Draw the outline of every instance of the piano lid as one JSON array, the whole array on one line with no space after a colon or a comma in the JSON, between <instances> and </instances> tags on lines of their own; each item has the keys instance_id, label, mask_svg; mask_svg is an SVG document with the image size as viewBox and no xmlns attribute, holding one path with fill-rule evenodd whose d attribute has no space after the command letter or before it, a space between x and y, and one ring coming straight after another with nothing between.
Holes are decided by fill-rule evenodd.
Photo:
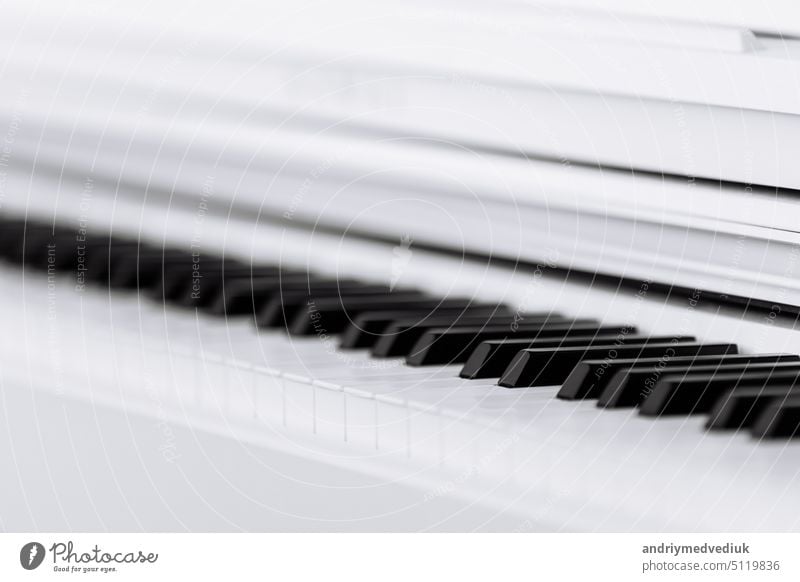
<instances>
[{"instance_id":1,"label":"piano lid","mask_svg":"<svg viewBox=\"0 0 800 582\"><path fill-rule=\"evenodd\" d=\"M15 2L0 23L3 58L0 122L14 141L10 162L21 174L1 184L5 205L27 204L26 162L40 175L46 169L114 184L132 195L159 192L195 199L212 184L215 198L255 217L259 212L335 227L347 226L369 205L411 198L425 204L384 205L363 227L395 239L406 235L432 245L539 262L553 249L562 267L650 279L800 305L800 288L791 269L796 257L800 180L800 40L781 38L733 22L675 19L577 8L555 9L551 4L343 0L334 4L262 2L256 7L232 0L221 13L216 5L172 1L161 3L157 12L125 1L110 12L104 3L88 13L52 0L32 5ZM447 208L451 230L430 207Z\"/></svg>"},{"instance_id":2,"label":"piano lid","mask_svg":"<svg viewBox=\"0 0 800 582\"><path fill-rule=\"evenodd\" d=\"M797 3L792 0L708 0L700 2L692 0L673 0L669 2L662 2L650 0L514 0L518 3L531 6L552 6L564 9L577 9L594 10L610 14L635 15L663 21L688 22L700 24L705 26L714 25L733 27L759 33L789 37L800 35L800 21Z\"/></svg>"},{"instance_id":3,"label":"piano lid","mask_svg":"<svg viewBox=\"0 0 800 582\"><path fill-rule=\"evenodd\" d=\"M54 0L39 3L11 2L0 25L4 61L2 109L11 112L23 92L33 115L49 116L54 106L69 118L76 99L97 97L92 112L112 112L119 96L152 108L152 87L157 87L159 105L168 97L176 104L203 94L210 120L221 120L220 107L233 106L232 126L256 111L312 117L320 115L394 135L426 136L508 153L683 176L800 189L800 170L793 153L800 150L800 39L775 35L800 32L791 2L670 4L646 10L643 4L623 1L519 2L389 0L252 4L231 0L221 14L216 3L168 1L149 11L130 1L83 11ZM453 118L449 111L486 121L482 129Z\"/></svg>"}]
</instances>

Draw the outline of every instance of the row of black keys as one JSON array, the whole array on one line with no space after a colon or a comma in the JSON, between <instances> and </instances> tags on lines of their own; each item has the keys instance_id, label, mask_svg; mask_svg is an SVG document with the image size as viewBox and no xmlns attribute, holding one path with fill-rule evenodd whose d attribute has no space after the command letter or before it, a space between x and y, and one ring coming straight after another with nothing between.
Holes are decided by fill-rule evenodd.
<instances>
[{"instance_id":1,"label":"row of black keys","mask_svg":"<svg viewBox=\"0 0 800 582\"><path fill-rule=\"evenodd\" d=\"M556 313L525 314L522 319L503 305L477 303L469 299L440 299L416 290L395 289L351 279L333 279L273 266L257 266L106 235L86 238L72 230L7 218L0 221L0 255L8 261L30 267L74 272L81 281L118 289L135 289L158 300L218 315L251 317L259 327L284 328L292 335L339 334L342 349L369 349L373 357L403 357L411 366L464 364L459 375L464 378L498 378L499 385L511 388L562 385L557 397L568 400L597 399L598 406L609 408L638 407L641 414L654 416L707 413L709 429L748 428L757 437L791 437L800 435L800 356L789 354L740 355L735 344L699 344L693 337L641 336L634 327L602 324L591 319L568 319Z\"/></svg>"}]
</instances>

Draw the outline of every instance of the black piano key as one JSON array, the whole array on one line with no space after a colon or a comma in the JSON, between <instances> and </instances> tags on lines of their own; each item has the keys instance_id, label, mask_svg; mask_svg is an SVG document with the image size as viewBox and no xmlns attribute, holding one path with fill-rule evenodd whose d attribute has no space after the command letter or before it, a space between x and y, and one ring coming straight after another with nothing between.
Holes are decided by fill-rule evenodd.
<instances>
[{"instance_id":1,"label":"black piano key","mask_svg":"<svg viewBox=\"0 0 800 582\"><path fill-rule=\"evenodd\" d=\"M153 298L190 308L203 308L212 305L219 298L224 281L256 279L263 276L277 276L280 272L292 275L293 271L276 266L252 265L235 260L218 257L206 257L199 261L192 255L189 261L176 265L165 271L150 293Z\"/></svg>"},{"instance_id":2,"label":"black piano key","mask_svg":"<svg viewBox=\"0 0 800 582\"><path fill-rule=\"evenodd\" d=\"M116 237L102 236L104 237L92 237L90 250L86 256L84 278L89 282L106 285L110 285L110 278L112 269L122 257L137 253L141 247L140 241Z\"/></svg>"},{"instance_id":3,"label":"black piano key","mask_svg":"<svg viewBox=\"0 0 800 582\"><path fill-rule=\"evenodd\" d=\"M539 347L535 337L506 340L491 340L481 343L472 353L460 373L460 377L469 379L486 378L499 378L519 351ZM572 347L600 345L635 343L650 342L661 343L672 340L675 336L656 336L652 337L636 335L636 329L629 326L608 326L594 327L594 330L587 331L586 335L576 338L565 338L563 347Z\"/></svg>"},{"instance_id":4,"label":"black piano key","mask_svg":"<svg viewBox=\"0 0 800 582\"><path fill-rule=\"evenodd\" d=\"M345 329L352 319L360 313L387 309L417 311L421 309L435 310L441 308L466 308L475 303L470 299L442 299L428 296L418 292L399 293L395 291L382 296L360 297L340 297L316 300L304 310L296 314L288 328L290 333L298 335L311 335L323 328L329 333L339 333Z\"/></svg>"},{"instance_id":5,"label":"black piano key","mask_svg":"<svg viewBox=\"0 0 800 582\"><path fill-rule=\"evenodd\" d=\"M149 294L153 300L169 303L178 303L187 295L191 293L193 285L198 284L203 278L212 276L224 268L225 260L220 257L203 255L200 259L195 255L189 254L189 261L170 266L170 269L164 270L158 280L150 289Z\"/></svg>"},{"instance_id":6,"label":"black piano key","mask_svg":"<svg viewBox=\"0 0 800 582\"><path fill-rule=\"evenodd\" d=\"M260 327L268 328L287 327L288 323L294 319L298 312L307 310L309 301L314 301L326 298L351 297L385 296L392 291L385 285L359 283L340 285L338 281L334 284L326 284L314 285L310 288L294 289L287 291L282 290L278 293L271 296L264 304L256 318L256 324Z\"/></svg>"},{"instance_id":7,"label":"black piano key","mask_svg":"<svg viewBox=\"0 0 800 582\"><path fill-rule=\"evenodd\" d=\"M718 398L727 391L740 386L765 388L776 386L792 385L800 381L800 366L793 363L775 363L773 368L758 372L718 373L665 375L656 384L652 392L640 405L640 414L648 416L675 415L682 415L708 412L713 406Z\"/></svg>"},{"instance_id":8,"label":"black piano key","mask_svg":"<svg viewBox=\"0 0 800 582\"><path fill-rule=\"evenodd\" d=\"M21 263L23 259L24 242L30 231L36 238L42 230L41 225L21 219L12 221L3 225L3 229L0 233L0 253L5 260L17 264ZM45 232L52 232L52 228L48 228Z\"/></svg>"},{"instance_id":9,"label":"black piano key","mask_svg":"<svg viewBox=\"0 0 800 582\"><path fill-rule=\"evenodd\" d=\"M59 229L53 229L52 225L33 223L29 222L22 233L17 232L18 238L13 238L7 242L5 252L6 258L14 263L37 269L47 270L49 264L54 264L60 258L62 262L68 255L70 246L75 247L75 234L65 232Z\"/></svg>"},{"instance_id":10,"label":"black piano key","mask_svg":"<svg viewBox=\"0 0 800 582\"><path fill-rule=\"evenodd\" d=\"M720 396L711 410L705 427L710 430L739 429L751 426L766 407L777 400L781 401L793 396L800 396L800 390L789 385L764 388L750 388L743 386L732 389Z\"/></svg>"},{"instance_id":11,"label":"black piano key","mask_svg":"<svg viewBox=\"0 0 800 582\"><path fill-rule=\"evenodd\" d=\"M693 370L682 373L676 373L665 376L655 385L651 394L644 399L641 405L640 413L648 416L705 413L710 410L722 394L731 389L746 388L768 388L774 386L791 385L800 381L800 365L796 362L778 363L760 365L739 370L727 368L702 372Z\"/></svg>"},{"instance_id":12,"label":"black piano key","mask_svg":"<svg viewBox=\"0 0 800 582\"><path fill-rule=\"evenodd\" d=\"M342 333L339 346L342 349L357 349L369 348L390 332L386 333L389 327L397 324L410 327L434 324L438 327L455 325L462 326L473 326L488 322L504 324L514 323L514 316L509 314L508 306L498 305L483 305L475 303L467 308L444 308L433 310L409 311L372 311L359 314Z\"/></svg>"},{"instance_id":13,"label":"black piano key","mask_svg":"<svg viewBox=\"0 0 800 582\"><path fill-rule=\"evenodd\" d=\"M800 434L800 396L792 396L784 400L777 400L770 402L758 416L751 427L751 434L760 439L777 438L797 438Z\"/></svg>"},{"instance_id":14,"label":"black piano key","mask_svg":"<svg viewBox=\"0 0 800 582\"><path fill-rule=\"evenodd\" d=\"M429 331L442 328L449 328L449 325L440 325L433 322L422 323L411 321L396 321L385 329L383 336L376 341L371 349L371 356L379 358L404 357L409 355L416 344ZM541 326L549 322L569 323L564 317L557 313L543 313L539 314L525 314L525 325ZM513 335L513 330L519 325L518 321L513 319L509 322L498 326ZM483 322L470 326L462 325L458 327L469 327L477 329L486 327L487 322ZM498 327L497 323L492 323L492 327Z\"/></svg>"},{"instance_id":15,"label":"black piano key","mask_svg":"<svg viewBox=\"0 0 800 582\"><path fill-rule=\"evenodd\" d=\"M75 262L70 268L76 279L76 285L83 286L90 282L89 276L91 269L92 260L96 260L97 253L108 247L109 239L109 235L100 235L82 236L76 250Z\"/></svg>"},{"instance_id":16,"label":"black piano key","mask_svg":"<svg viewBox=\"0 0 800 582\"><path fill-rule=\"evenodd\" d=\"M659 379L666 373L701 373L719 370L741 371L749 366L766 365L777 363L800 363L800 356L792 354L766 354L748 355L737 354L717 356L700 356L688 358L652 359L645 361L628 360L631 364L616 361L606 375L608 379L607 385L599 397L598 406L608 408L617 408L636 407L648 396Z\"/></svg>"},{"instance_id":17,"label":"black piano key","mask_svg":"<svg viewBox=\"0 0 800 582\"><path fill-rule=\"evenodd\" d=\"M50 225L38 223L29 223L25 230L24 241L20 230L18 240L6 246L7 257L14 262L23 263L28 267L38 268L45 270L52 268L58 271L78 270L79 265L84 266L86 259L96 244L95 239L90 239L83 233L63 227L52 229ZM109 239L106 234L105 241Z\"/></svg>"},{"instance_id":18,"label":"black piano key","mask_svg":"<svg viewBox=\"0 0 800 582\"><path fill-rule=\"evenodd\" d=\"M393 357L403 357L409 354L416 343L428 330L439 328L462 327L479 328L487 325L498 326L503 326L509 329L519 323L519 319L513 316L504 314L491 315L491 321L488 316L484 318L476 317L471 321L466 317L460 317L457 323L452 321L427 319L422 322L417 319L402 319L391 322L383 331L382 335L371 345L371 355L378 358ZM543 313L539 314L527 314L525 320L526 324L541 324L551 321L566 321L561 315Z\"/></svg>"},{"instance_id":19,"label":"black piano key","mask_svg":"<svg viewBox=\"0 0 800 582\"><path fill-rule=\"evenodd\" d=\"M465 363L474 349L484 341L495 339L507 339L517 337L538 337L543 339L557 337L584 335L591 326L597 327L596 320L556 320L536 323L532 321L518 326L514 331L508 326L484 326L472 328L435 328L427 330L413 346L406 356L406 364L414 366L460 364Z\"/></svg>"},{"instance_id":20,"label":"black piano key","mask_svg":"<svg viewBox=\"0 0 800 582\"><path fill-rule=\"evenodd\" d=\"M181 267L191 260L191 254L185 251L166 249L165 250L141 246L125 252L117 253L113 261L109 263L108 276L111 287L121 289L148 289L156 285L163 275L163 271Z\"/></svg>"},{"instance_id":21,"label":"black piano key","mask_svg":"<svg viewBox=\"0 0 800 582\"><path fill-rule=\"evenodd\" d=\"M24 236L26 224L25 219L20 217L4 217L0 226L0 257L11 262L13 253Z\"/></svg>"},{"instance_id":22,"label":"black piano key","mask_svg":"<svg viewBox=\"0 0 800 582\"><path fill-rule=\"evenodd\" d=\"M207 257L202 261L181 272L174 272L172 280L163 285L164 296L169 302L186 307L199 307L205 302L213 302L220 288L220 282L223 277L249 276L250 266L231 260L218 257Z\"/></svg>"},{"instance_id":23,"label":"black piano key","mask_svg":"<svg viewBox=\"0 0 800 582\"><path fill-rule=\"evenodd\" d=\"M594 334L585 336L569 337L557 337L546 339L538 339L534 338L524 340L523 347L519 347L512 356L510 356L509 361L513 359L518 352L524 349L540 349L544 348L553 349L557 349L571 347L580 347L589 348L595 345L608 345L607 341L609 337L613 338L613 334L608 337L599 337ZM499 378L503 371L502 368L497 375L487 376L487 378ZM473 354L484 344L491 342L482 342L481 346L473 350ZM653 338L644 338L648 340ZM600 344L596 343L600 340Z\"/></svg>"},{"instance_id":24,"label":"black piano key","mask_svg":"<svg viewBox=\"0 0 800 582\"><path fill-rule=\"evenodd\" d=\"M276 276L261 276L250 279L235 279L223 282L222 290L211 305L207 306L207 311L212 314L233 316L240 315L254 315L262 309L265 303L283 293L294 291L309 292L313 288L325 287L335 289L338 285L351 286L361 284L351 279L327 279L300 272L282 272Z\"/></svg>"},{"instance_id":25,"label":"black piano key","mask_svg":"<svg viewBox=\"0 0 800 582\"><path fill-rule=\"evenodd\" d=\"M677 358L666 352L662 358L599 360L585 360L576 365L562 385L557 397L566 400L576 400L601 398L608 387L614 380L618 371L642 371L651 378L656 370L656 374L672 367L682 368L700 364L718 364L723 361L737 362L741 364L752 360L758 356L741 356L737 354L728 354ZM766 356L761 362L775 362L783 356ZM684 342L695 341L695 338L682 338ZM793 357L786 354L787 359Z\"/></svg>"},{"instance_id":26,"label":"black piano key","mask_svg":"<svg viewBox=\"0 0 800 582\"><path fill-rule=\"evenodd\" d=\"M70 242L69 251L63 258L63 262L61 268L74 272L79 279L81 284L85 283L90 272L91 272L90 265L92 261L96 261L98 254L106 253L109 247L110 237L109 233L91 234L81 233L75 235L75 243ZM125 243L129 243L133 246L133 241L125 240ZM119 240L114 244L119 244ZM102 266L106 269L107 265Z\"/></svg>"},{"instance_id":27,"label":"black piano key","mask_svg":"<svg viewBox=\"0 0 800 582\"><path fill-rule=\"evenodd\" d=\"M678 343L680 340L669 343L625 346L620 347L615 345L597 346L588 349L580 348L570 348L550 350L524 350L519 353L505 371L498 385L511 388L562 385L574 367L582 360L609 359L643 357L660 357L669 350L677 356L700 354L715 354L736 353L737 349L734 344L708 344Z\"/></svg>"},{"instance_id":28,"label":"black piano key","mask_svg":"<svg viewBox=\"0 0 800 582\"><path fill-rule=\"evenodd\" d=\"M187 282L177 302L184 307L209 308L216 302L223 292L225 284L233 281L248 282L269 277L277 278L283 275L290 276L298 273L295 271L284 267L263 265L251 265L225 262L217 268L200 272L199 276L187 278Z\"/></svg>"},{"instance_id":29,"label":"black piano key","mask_svg":"<svg viewBox=\"0 0 800 582\"><path fill-rule=\"evenodd\" d=\"M24 264L29 267L36 267L45 270L52 268L59 271L70 269L75 263L77 259L78 240L75 233L59 231L51 234L48 227L37 237L32 237L26 240L26 246L23 259Z\"/></svg>"}]
</instances>

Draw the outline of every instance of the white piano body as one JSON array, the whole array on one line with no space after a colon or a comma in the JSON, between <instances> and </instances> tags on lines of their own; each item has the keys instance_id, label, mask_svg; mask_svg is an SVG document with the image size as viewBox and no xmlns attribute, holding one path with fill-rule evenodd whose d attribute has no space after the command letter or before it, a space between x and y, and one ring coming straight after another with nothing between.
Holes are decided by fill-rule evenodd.
<instances>
[{"instance_id":1,"label":"white piano body","mask_svg":"<svg viewBox=\"0 0 800 582\"><path fill-rule=\"evenodd\" d=\"M2 27L2 206L5 211L212 251L258 263L278 262L323 273L419 287L438 295L506 302L522 312L549 310L739 345L744 352L800 352L800 342L784 307L800 305L797 234L800 136L800 13L791 3L711 3L693 20L676 18L678 8L656 7L649 15L631 2L371 3L350 0L332 5L265 3L270 18L253 18L253 8L234 1L226 13L170 1L157 13L96 8L80 14L51 1L35 8L13 3ZM0 308L6 328L0 356L4 419L0 456L16 475L0 484L0 526L6 530L369 530L794 531L800 528L796 484L800 447L793 441L759 442L746 435L707 433L699 416L657 420L554 399L557 387L514 391L457 377L458 366L417 369L337 349L334 339L293 337L144 301L139 296L76 288L74 282L3 266ZM759 312L686 307L653 293L556 275L568 269L746 298L767 306Z\"/></svg>"}]
</instances>

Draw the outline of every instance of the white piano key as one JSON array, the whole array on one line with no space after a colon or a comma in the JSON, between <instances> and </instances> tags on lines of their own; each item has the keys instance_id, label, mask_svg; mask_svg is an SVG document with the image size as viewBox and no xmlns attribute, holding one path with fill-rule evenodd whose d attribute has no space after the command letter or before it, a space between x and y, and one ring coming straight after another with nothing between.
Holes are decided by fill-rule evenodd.
<instances>
[{"instance_id":1,"label":"white piano key","mask_svg":"<svg viewBox=\"0 0 800 582\"><path fill-rule=\"evenodd\" d=\"M409 441L411 458L426 466L444 466L444 447L443 418L435 407L419 405L415 402L407 402L409 418Z\"/></svg>"},{"instance_id":2,"label":"white piano key","mask_svg":"<svg viewBox=\"0 0 800 582\"><path fill-rule=\"evenodd\" d=\"M275 427L286 426L286 418L284 394L285 390L285 380L275 370L254 366L252 378L256 415L258 421Z\"/></svg>"},{"instance_id":3,"label":"white piano key","mask_svg":"<svg viewBox=\"0 0 800 582\"><path fill-rule=\"evenodd\" d=\"M378 397L374 398L375 406L376 423L378 428L376 438L379 451L388 456L405 461L411 457L410 419L404 400L389 396Z\"/></svg>"},{"instance_id":4,"label":"white piano key","mask_svg":"<svg viewBox=\"0 0 800 582\"><path fill-rule=\"evenodd\" d=\"M479 459L479 443L483 431L481 427L466 417L459 418L452 416L442 415L443 429L443 464L451 470L465 472L464 468L477 467Z\"/></svg>"},{"instance_id":5,"label":"white piano key","mask_svg":"<svg viewBox=\"0 0 800 582\"><path fill-rule=\"evenodd\" d=\"M311 387L315 400L314 434L323 439L328 439L332 442L346 442L348 430L348 418L345 401L345 395L343 389L333 384L324 387L314 383Z\"/></svg>"},{"instance_id":6,"label":"white piano key","mask_svg":"<svg viewBox=\"0 0 800 582\"><path fill-rule=\"evenodd\" d=\"M228 393L227 404L228 410L233 417L245 420L255 421L257 417L256 409L255 388L253 378L254 374L253 367L247 364L232 365L228 363L230 371L230 385L226 387Z\"/></svg>"},{"instance_id":7,"label":"white piano key","mask_svg":"<svg viewBox=\"0 0 800 582\"><path fill-rule=\"evenodd\" d=\"M346 390L344 394L344 402L346 417L346 440L348 444L361 447L368 452L377 450L379 441L378 434L380 429L378 417L378 404L372 395L355 393L351 390Z\"/></svg>"},{"instance_id":8,"label":"white piano key","mask_svg":"<svg viewBox=\"0 0 800 582\"><path fill-rule=\"evenodd\" d=\"M285 373L280 376L284 384L284 398L285 424L292 430L314 435L316 423L316 398L315 389L311 380L305 377L289 373Z\"/></svg>"}]
</instances>

